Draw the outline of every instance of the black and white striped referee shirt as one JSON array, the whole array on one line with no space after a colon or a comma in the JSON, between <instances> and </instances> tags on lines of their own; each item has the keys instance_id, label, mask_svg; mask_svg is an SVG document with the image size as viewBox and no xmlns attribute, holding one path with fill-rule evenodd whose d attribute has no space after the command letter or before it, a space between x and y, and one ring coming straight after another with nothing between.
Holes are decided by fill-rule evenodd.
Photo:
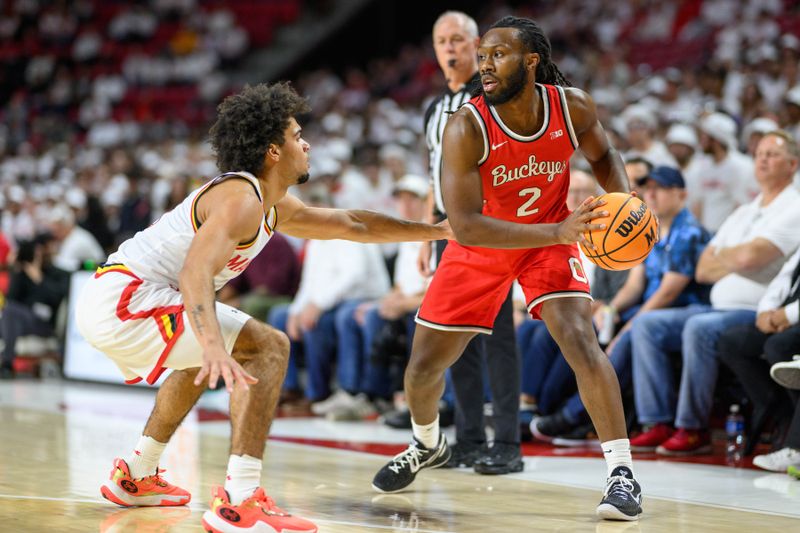
<instances>
[{"instance_id":1,"label":"black and white striped referee shirt","mask_svg":"<svg viewBox=\"0 0 800 533\"><path fill-rule=\"evenodd\" d=\"M426 110L424 120L426 139L429 155L429 168L434 194L435 206L439 213L444 214L445 210L443 200L441 186L442 152L442 138L446 123L450 115L473 97L480 93L481 89L480 77L477 71L472 78L457 92L453 92L448 89L433 100Z\"/></svg>"}]
</instances>

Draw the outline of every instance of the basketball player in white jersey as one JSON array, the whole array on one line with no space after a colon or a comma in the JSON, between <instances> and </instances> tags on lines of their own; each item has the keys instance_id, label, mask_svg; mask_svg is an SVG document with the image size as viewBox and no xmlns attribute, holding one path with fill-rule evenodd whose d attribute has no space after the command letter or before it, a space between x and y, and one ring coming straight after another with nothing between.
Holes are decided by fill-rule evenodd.
<instances>
[{"instance_id":1,"label":"basketball player in white jersey","mask_svg":"<svg viewBox=\"0 0 800 533\"><path fill-rule=\"evenodd\" d=\"M110 478L100 490L104 497L122 506L184 505L190 501L190 493L165 481L158 470L158 461L169 439L207 386L215 388L220 376L231 395L231 449L225 486L213 488L211 509L202 516L205 530L217 532L262 531L315 532L316 525L280 510L260 487L261 459L289 356L289 341L284 334L231 307L215 301L215 291L244 270L277 230L301 238L385 242L431 240L451 237L449 227L410 222L367 211L310 208L286 192L289 187L308 180L308 145L294 116L309 111L306 102L285 83L247 87L241 93L228 97L219 107L217 120L209 134L222 174L198 190L148 228L122 244L97 271L80 296L76 311L77 326L86 339L116 363L128 382L145 380L152 385L166 368L173 370L161 386L152 412L139 443L127 459L115 459Z\"/></svg>"}]
</instances>

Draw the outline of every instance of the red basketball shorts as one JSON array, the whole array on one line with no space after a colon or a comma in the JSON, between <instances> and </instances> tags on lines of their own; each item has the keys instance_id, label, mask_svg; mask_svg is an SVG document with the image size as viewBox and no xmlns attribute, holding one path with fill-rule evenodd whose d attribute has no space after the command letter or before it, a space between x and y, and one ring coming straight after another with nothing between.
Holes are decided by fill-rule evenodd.
<instances>
[{"instance_id":1,"label":"red basketball shorts","mask_svg":"<svg viewBox=\"0 0 800 533\"><path fill-rule=\"evenodd\" d=\"M539 318L541 304L550 299L566 297L579 297L591 299L589 284L584 271L576 244L519 250L505 250L463 246L450 240L439 264L416 317L416 322L434 329L450 331L472 331L491 334L496 317L515 279L519 281L527 302L527 309L534 318Z\"/></svg>"}]
</instances>

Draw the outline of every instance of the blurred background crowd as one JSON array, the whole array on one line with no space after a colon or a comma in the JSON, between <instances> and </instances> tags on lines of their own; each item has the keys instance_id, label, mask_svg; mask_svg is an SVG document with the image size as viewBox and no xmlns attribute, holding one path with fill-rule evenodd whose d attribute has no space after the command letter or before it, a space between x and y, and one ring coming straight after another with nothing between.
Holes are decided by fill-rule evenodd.
<instances>
[{"instance_id":1,"label":"blurred background crowd","mask_svg":"<svg viewBox=\"0 0 800 533\"><path fill-rule=\"evenodd\" d=\"M5 296L2 376L11 377L22 368L19 336L63 336L63 313L71 272L93 268L123 241L151 223L218 172L205 136L218 102L246 81L268 81L250 69L256 58L282 43L281 29L298 28L337 13L344 2L214 0L76 1L11 0L0 2L0 288ZM800 6L789 0L626 0L610 2L563 0L534 2L484 2L471 11L482 31L504 14L528 16L540 22L553 44L553 59L572 84L592 94L603 126L626 161L632 184L655 201L653 187L685 189L684 205L706 232L692 254L691 279L706 242L721 231L732 213L764 193L756 153L764 134L780 129L800 138ZM285 414L317 414L337 421L383 417L397 428L410 425L402 401L402 371L413 331L413 317L427 284L415 266L419 246L377 246L338 242L300 242L277 235L244 275L221 290L219 297L284 330L295 342L281 406ZM304 122L304 136L311 145L312 181L292 192L313 205L374 209L421 221L427 214L428 177L422 112L445 86L429 34L441 6L412 36L399 35L389 54L358 40L357 26L333 33L310 55L335 55L328 68L320 58L299 57L286 71L314 109ZM753 393L726 370L698 423L674 414L687 386L681 379L681 339L690 343L692 336L677 328L664 352L677 353L664 367L675 375L674 382L652 384L633 353L633 377L626 384L631 427L643 427L642 450L654 450L683 430L702 444L662 452L709 453L710 434L731 403L746 405L753 444L762 432L780 450L795 409L786 390ZM518 345L522 358L521 418L540 440L586 445L596 441L586 414L570 407L575 386L567 372L553 371L538 324L519 316ZM624 335L625 308L642 305L653 293L625 288L625 276L595 281L598 321L613 320ZM635 414L654 386L671 388L657 416ZM590 169L580 155L572 160L575 199L597 192L579 173ZM782 259L796 262L797 243L780 242ZM684 304L716 305L706 289ZM681 186L653 171L665 167L679 171ZM754 324L761 294L743 306ZM780 268L764 266L763 293ZM716 369L702 385L714 391ZM623 341L612 332L609 353ZM361 47L350 64L347 58L351 48ZM381 2L360 2L379 12ZM451 408L446 393L442 413Z\"/></svg>"}]
</instances>

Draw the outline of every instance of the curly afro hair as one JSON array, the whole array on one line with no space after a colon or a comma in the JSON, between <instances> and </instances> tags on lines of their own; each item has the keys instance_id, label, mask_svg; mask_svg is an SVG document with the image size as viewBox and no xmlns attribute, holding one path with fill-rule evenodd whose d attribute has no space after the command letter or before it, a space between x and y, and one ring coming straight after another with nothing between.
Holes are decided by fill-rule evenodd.
<instances>
[{"instance_id":1,"label":"curly afro hair","mask_svg":"<svg viewBox=\"0 0 800 533\"><path fill-rule=\"evenodd\" d=\"M226 97L217 108L218 118L210 130L210 142L216 155L218 168L221 172L246 171L258 177L263 169L265 154L270 144L281 146L285 143L284 132L291 118L310 111L307 101L296 93L287 81L273 84L260 84L253 86L247 86L239 93Z\"/></svg>"}]
</instances>

